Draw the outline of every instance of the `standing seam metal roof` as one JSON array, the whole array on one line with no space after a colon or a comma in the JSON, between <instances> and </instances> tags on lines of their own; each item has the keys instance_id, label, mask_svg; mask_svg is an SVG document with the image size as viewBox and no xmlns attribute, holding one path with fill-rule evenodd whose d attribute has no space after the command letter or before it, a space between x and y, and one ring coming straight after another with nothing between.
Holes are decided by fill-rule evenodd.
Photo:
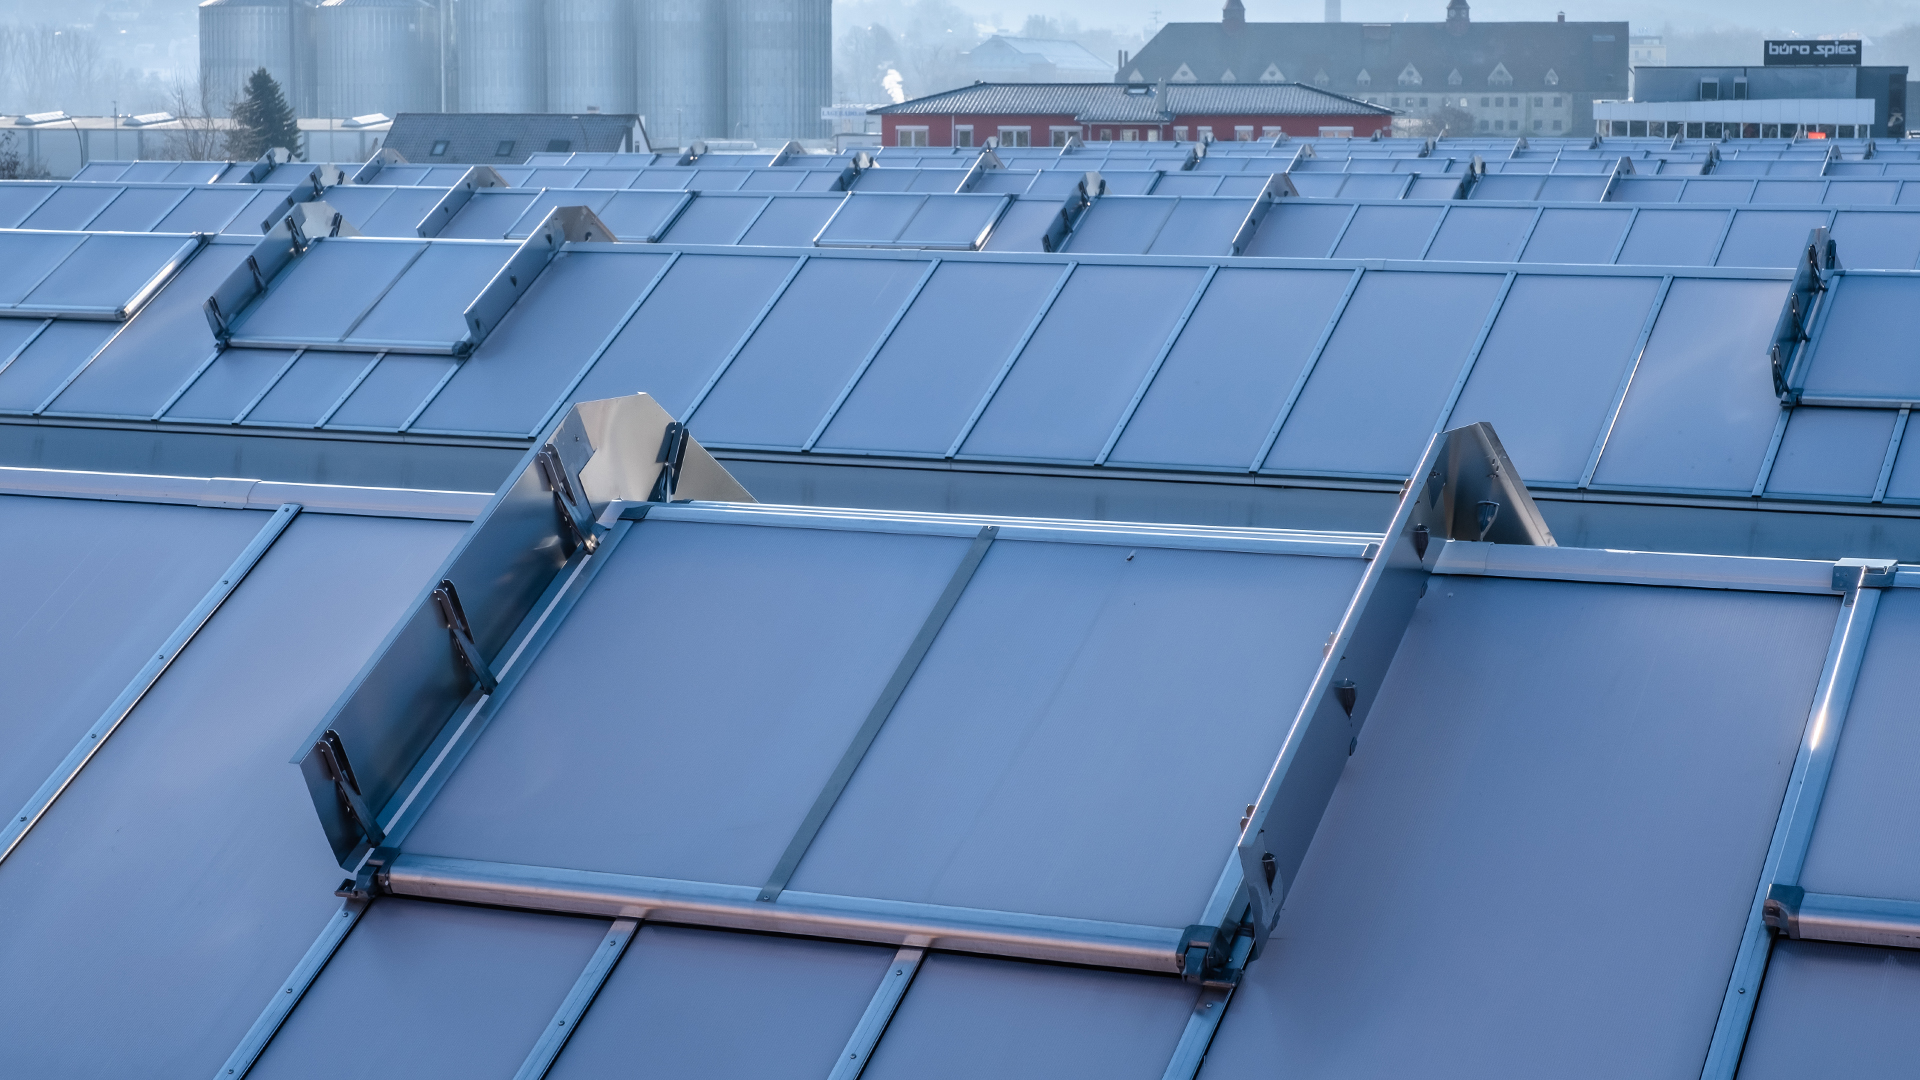
<instances>
[{"instance_id":1,"label":"standing seam metal roof","mask_svg":"<svg viewBox=\"0 0 1920 1080\"><path fill-rule=\"evenodd\" d=\"M1071 114L1106 120L1152 120L1161 115L1393 115L1393 110L1297 83L1240 84L1187 84L1166 86L1164 99L1153 89L1113 84L1032 83L978 84L871 110L873 114L912 115L943 115L964 113Z\"/></svg>"}]
</instances>

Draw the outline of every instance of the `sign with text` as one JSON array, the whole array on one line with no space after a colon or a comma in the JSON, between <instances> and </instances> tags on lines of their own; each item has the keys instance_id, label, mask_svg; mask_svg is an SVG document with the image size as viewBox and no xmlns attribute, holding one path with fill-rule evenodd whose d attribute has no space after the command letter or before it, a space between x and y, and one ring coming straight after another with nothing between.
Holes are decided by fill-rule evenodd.
<instances>
[{"instance_id":1,"label":"sign with text","mask_svg":"<svg viewBox=\"0 0 1920 1080\"><path fill-rule=\"evenodd\" d=\"M1790 65L1809 66L1859 66L1861 62L1861 41L1856 39L1822 40L1791 40L1768 40L1764 42L1764 63L1768 66Z\"/></svg>"}]
</instances>

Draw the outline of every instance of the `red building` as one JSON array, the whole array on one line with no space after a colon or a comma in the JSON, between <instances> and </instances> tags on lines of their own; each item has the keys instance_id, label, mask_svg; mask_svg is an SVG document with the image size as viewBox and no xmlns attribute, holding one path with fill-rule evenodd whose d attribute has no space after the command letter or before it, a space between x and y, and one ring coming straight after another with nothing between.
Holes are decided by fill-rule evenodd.
<instances>
[{"instance_id":1,"label":"red building","mask_svg":"<svg viewBox=\"0 0 1920 1080\"><path fill-rule=\"evenodd\" d=\"M883 144L889 146L979 146L994 137L1000 146L1061 145L1076 134L1083 141L1254 141L1285 133L1291 136L1369 136L1377 131L1389 135L1394 110L1296 82L1199 84L1085 83L1011 84L981 83L874 109L882 120Z\"/></svg>"}]
</instances>

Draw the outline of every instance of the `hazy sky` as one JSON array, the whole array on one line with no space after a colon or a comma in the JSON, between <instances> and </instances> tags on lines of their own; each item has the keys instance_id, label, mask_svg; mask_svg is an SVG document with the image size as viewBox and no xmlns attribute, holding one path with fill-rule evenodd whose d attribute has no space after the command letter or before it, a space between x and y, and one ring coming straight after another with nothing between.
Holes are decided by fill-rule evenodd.
<instances>
[{"instance_id":1,"label":"hazy sky","mask_svg":"<svg viewBox=\"0 0 1920 1080\"><path fill-rule=\"evenodd\" d=\"M1470 0L1475 20L1550 20L1563 9L1570 20L1627 20L1636 29L1656 32L1668 22L1677 30L1735 27L1765 28L1807 36L1876 32L1920 21L1920 5L1908 0L1739 0L1623 0L1603 3L1557 0ZM1086 25L1148 25L1157 14L1161 22L1218 20L1221 4L1212 0L1037 0L1028 7L1000 0L977 0L960 7L1000 13L1003 21L1017 25L1027 12L1073 16ZM1445 0L1343 0L1342 14L1345 21L1436 21L1444 17ZM1245 0L1249 21L1316 21L1323 15L1323 0Z\"/></svg>"}]
</instances>

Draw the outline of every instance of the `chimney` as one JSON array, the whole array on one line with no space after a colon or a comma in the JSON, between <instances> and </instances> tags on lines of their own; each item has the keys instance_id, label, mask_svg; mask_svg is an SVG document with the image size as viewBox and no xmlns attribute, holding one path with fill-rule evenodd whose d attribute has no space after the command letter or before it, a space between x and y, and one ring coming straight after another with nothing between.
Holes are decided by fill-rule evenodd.
<instances>
[{"instance_id":1,"label":"chimney","mask_svg":"<svg viewBox=\"0 0 1920 1080\"><path fill-rule=\"evenodd\" d=\"M1241 0L1226 0L1223 10L1223 23L1228 26L1244 26L1246 20L1244 4Z\"/></svg>"},{"instance_id":2,"label":"chimney","mask_svg":"<svg viewBox=\"0 0 1920 1080\"><path fill-rule=\"evenodd\" d=\"M1342 21L1341 14L1341 0L1325 0L1324 21L1328 23L1336 23Z\"/></svg>"},{"instance_id":3,"label":"chimney","mask_svg":"<svg viewBox=\"0 0 1920 1080\"><path fill-rule=\"evenodd\" d=\"M1449 0L1446 11L1446 24L1450 32L1456 34L1464 33L1469 25L1469 6L1466 0Z\"/></svg>"},{"instance_id":4,"label":"chimney","mask_svg":"<svg viewBox=\"0 0 1920 1080\"><path fill-rule=\"evenodd\" d=\"M1564 11L1557 12L1557 22L1564 23L1566 20L1566 15Z\"/></svg>"}]
</instances>

